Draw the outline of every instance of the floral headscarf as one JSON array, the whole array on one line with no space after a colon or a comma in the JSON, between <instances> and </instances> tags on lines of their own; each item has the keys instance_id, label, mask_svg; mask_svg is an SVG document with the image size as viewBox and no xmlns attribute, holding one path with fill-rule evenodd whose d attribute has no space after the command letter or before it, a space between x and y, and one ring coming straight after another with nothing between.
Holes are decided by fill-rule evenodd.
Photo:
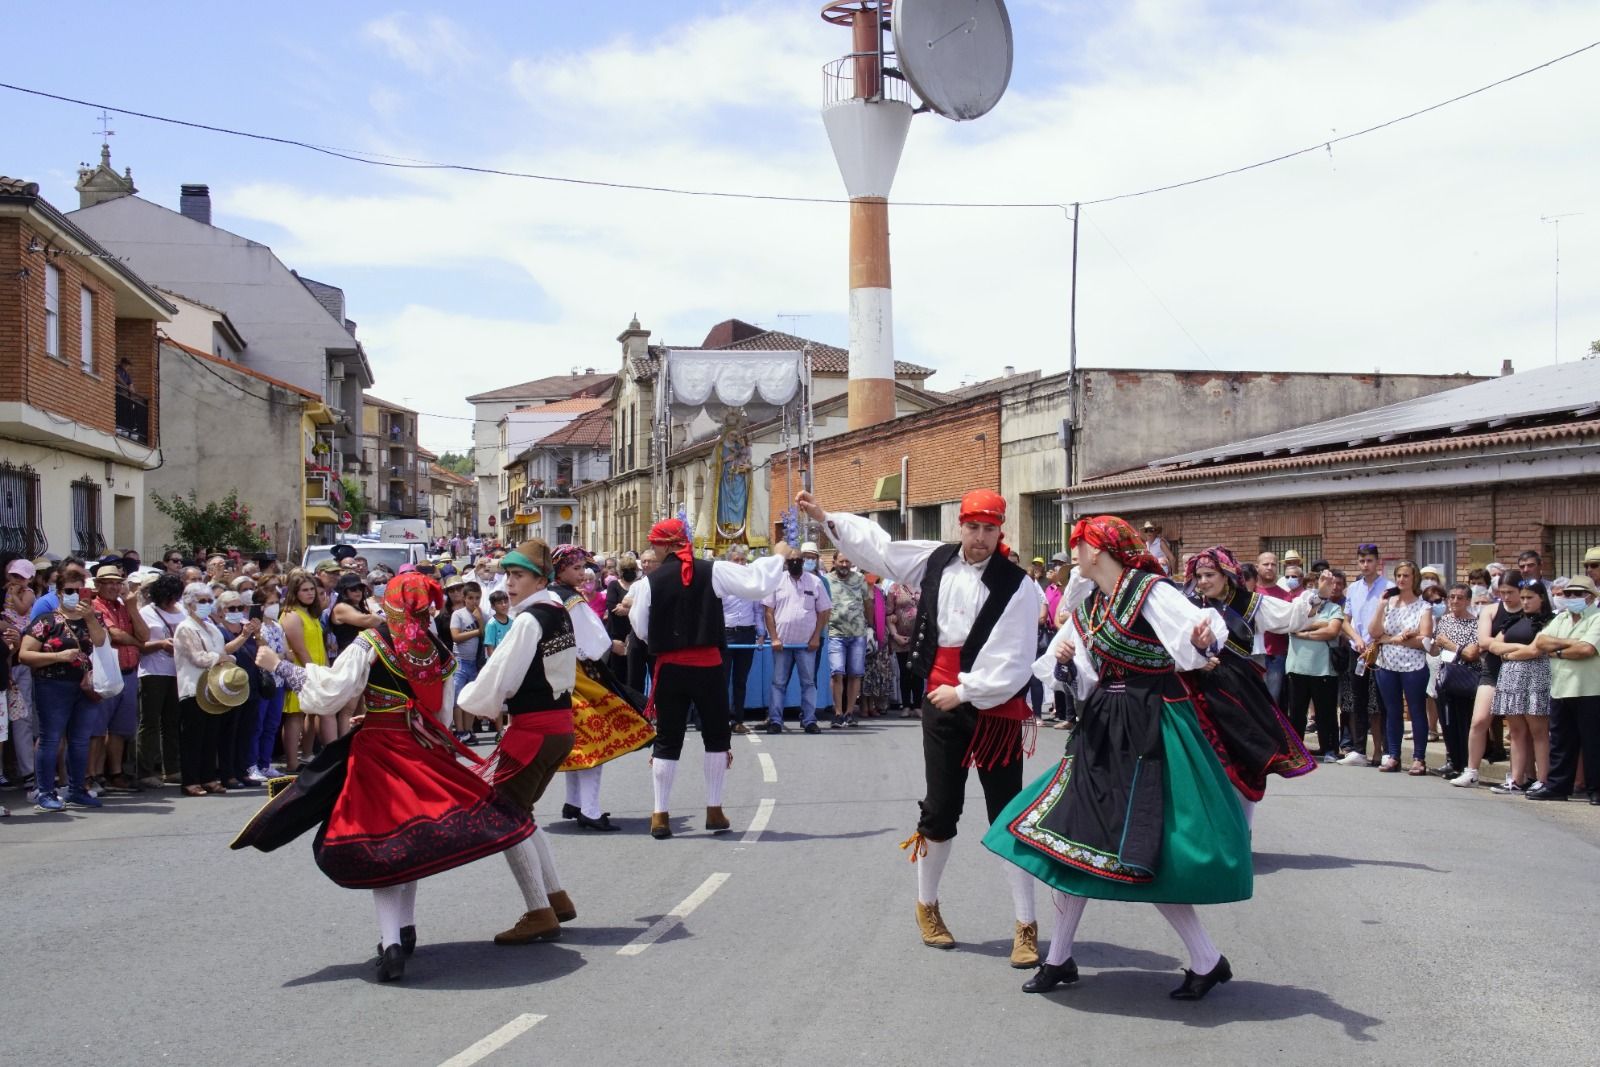
<instances>
[{"instance_id":1,"label":"floral headscarf","mask_svg":"<svg viewBox=\"0 0 1600 1067\"><path fill-rule=\"evenodd\" d=\"M1110 515L1100 515L1079 520L1072 529L1068 547L1074 547L1081 543L1086 543L1109 553L1125 566L1165 577L1165 573L1158 561L1150 554L1142 537L1122 518Z\"/></svg>"},{"instance_id":2,"label":"floral headscarf","mask_svg":"<svg viewBox=\"0 0 1600 1067\"><path fill-rule=\"evenodd\" d=\"M431 612L444 606L444 595L438 583L431 577L412 571L398 575L386 584L383 604L389 639L400 667L423 709L431 714L436 713L442 704L443 682L450 666L430 638Z\"/></svg>"},{"instance_id":3,"label":"floral headscarf","mask_svg":"<svg viewBox=\"0 0 1600 1067\"><path fill-rule=\"evenodd\" d=\"M593 557L587 550L580 546L572 544L562 544L555 547L550 554L550 569L552 576L559 573L563 568L575 562L591 562Z\"/></svg>"},{"instance_id":4,"label":"floral headscarf","mask_svg":"<svg viewBox=\"0 0 1600 1067\"><path fill-rule=\"evenodd\" d=\"M1244 585L1237 559L1227 548L1219 545L1203 550L1190 558L1185 569L1185 585L1192 590L1195 584L1198 569L1203 566L1216 570L1225 576L1236 588Z\"/></svg>"}]
</instances>

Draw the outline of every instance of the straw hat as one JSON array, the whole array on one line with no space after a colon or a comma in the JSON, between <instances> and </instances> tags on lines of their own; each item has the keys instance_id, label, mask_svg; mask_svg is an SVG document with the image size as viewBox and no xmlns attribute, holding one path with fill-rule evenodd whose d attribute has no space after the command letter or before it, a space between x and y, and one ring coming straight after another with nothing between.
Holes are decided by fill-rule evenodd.
<instances>
[{"instance_id":1,"label":"straw hat","mask_svg":"<svg viewBox=\"0 0 1600 1067\"><path fill-rule=\"evenodd\" d=\"M230 660L221 662L206 670L197 684L196 699L199 707L208 714L220 715L243 704L249 696L249 680L243 669Z\"/></svg>"}]
</instances>

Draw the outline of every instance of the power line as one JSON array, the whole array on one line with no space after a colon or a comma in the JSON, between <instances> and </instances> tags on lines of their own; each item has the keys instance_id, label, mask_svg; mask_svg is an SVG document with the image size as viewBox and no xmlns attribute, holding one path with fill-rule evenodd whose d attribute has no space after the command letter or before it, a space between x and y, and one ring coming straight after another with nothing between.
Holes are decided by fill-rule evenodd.
<instances>
[{"instance_id":1,"label":"power line","mask_svg":"<svg viewBox=\"0 0 1600 1067\"><path fill-rule=\"evenodd\" d=\"M422 160L321 145L287 137L231 128L67 96L0 81L0 88L36 97L105 110L167 124L302 149L364 165L405 170L440 170L606 189L695 197L789 203L848 204L848 198L791 195L664 186L520 171L471 164ZM1182 181L1080 201L1088 207L1194 186L1269 166L1361 137L1421 116L1504 85L1600 47L1599 40L1539 64L1439 102L1356 131L1249 164ZM892 201L898 207L997 209L1062 209L1064 202Z\"/></svg>"}]
</instances>

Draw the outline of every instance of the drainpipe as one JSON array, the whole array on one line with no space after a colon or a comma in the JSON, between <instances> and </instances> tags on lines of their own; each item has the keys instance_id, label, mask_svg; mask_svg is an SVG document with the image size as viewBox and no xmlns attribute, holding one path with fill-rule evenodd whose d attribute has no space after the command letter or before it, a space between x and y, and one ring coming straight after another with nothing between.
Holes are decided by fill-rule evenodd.
<instances>
[{"instance_id":1,"label":"drainpipe","mask_svg":"<svg viewBox=\"0 0 1600 1067\"><path fill-rule=\"evenodd\" d=\"M900 499L899 503L903 538L910 538L908 510L908 471L909 455L903 455L900 462Z\"/></svg>"}]
</instances>

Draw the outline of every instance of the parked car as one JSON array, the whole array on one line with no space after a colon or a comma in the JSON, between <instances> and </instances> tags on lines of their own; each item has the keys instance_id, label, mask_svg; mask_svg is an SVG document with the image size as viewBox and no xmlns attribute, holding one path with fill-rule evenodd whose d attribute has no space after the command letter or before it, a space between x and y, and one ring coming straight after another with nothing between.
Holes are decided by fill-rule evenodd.
<instances>
[{"instance_id":1,"label":"parked car","mask_svg":"<svg viewBox=\"0 0 1600 1067\"><path fill-rule=\"evenodd\" d=\"M344 542L356 549L357 554L365 558L370 567L385 566L392 572L398 573L399 567L407 563L414 564L426 557L427 547L421 543L397 543L363 539ZM317 545L306 548L301 565L307 569L314 568L318 562L332 557L333 545Z\"/></svg>"}]
</instances>

